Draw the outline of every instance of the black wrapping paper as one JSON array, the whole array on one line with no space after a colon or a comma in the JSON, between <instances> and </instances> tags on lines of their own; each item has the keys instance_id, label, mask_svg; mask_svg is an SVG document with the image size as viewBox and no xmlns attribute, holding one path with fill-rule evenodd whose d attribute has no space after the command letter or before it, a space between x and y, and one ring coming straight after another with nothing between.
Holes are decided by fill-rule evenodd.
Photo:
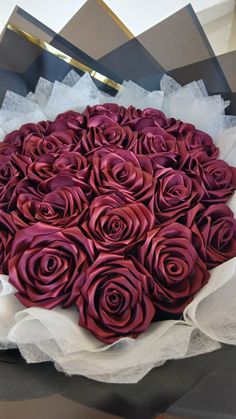
<instances>
[{"instance_id":1,"label":"black wrapping paper","mask_svg":"<svg viewBox=\"0 0 236 419\"><path fill-rule=\"evenodd\" d=\"M16 351L8 351L1 356L0 365L0 419L15 419L20 417L40 419L47 416L53 419L67 418L112 419L118 418L133 419L175 418L204 419L213 418L219 419L234 418L236 414L236 407L234 393L236 381L235 359L236 351L234 347L226 346L220 350L207 354L183 360L171 361L160 367L153 370L137 384L129 384L125 385L101 383L78 376L68 377L56 371L52 364L45 363L33 365L28 365L23 362Z\"/></svg>"},{"instance_id":2,"label":"black wrapping paper","mask_svg":"<svg viewBox=\"0 0 236 419\"><path fill-rule=\"evenodd\" d=\"M200 23L191 5L185 7L163 21L136 37L130 33L109 12L103 2L99 0L94 1L88 0L85 4L62 30L62 34L78 45L81 39L83 47L95 55L103 65L116 73L126 80L131 79L147 89L152 90L158 89L160 80L163 74L166 73L173 77L181 84L185 84L194 80L203 79L210 94L222 94L225 99L231 100L231 106L227 109L228 113L236 113L235 96L235 51L216 57L214 52ZM94 23L88 27L82 24L84 20ZM97 37L102 24L102 35ZM94 47L96 38L98 47L96 51ZM104 43L104 38L109 39L109 44Z\"/></svg>"},{"instance_id":3,"label":"black wrapping paper","mask_svg":"<svg viewBox=\"0 0 236 419\"><path fill-rule=\"evenodd\" d=\"M0 75L1 79L0 88L0 102L1 104L7 90L11 90L24 96L30 91L34 91L39 77L45 78L53 82L56 80L61 81L72 68L79 74L83 75L85 71L89 71L93 76L94 81L101 90L110 94L115 94L117 91L117 87L122 80L117 76L113 74L98 63L69 43L39 22L19 8L15 10L14 15L20 11L24 16L24 20L30 23L30 33L28 26L23 28L10 21L6 27L1 37L0 46ZM38 38L39 34L42 38ZM43 33L45 35L42 39Z\"/></svg>"}]
</instances>

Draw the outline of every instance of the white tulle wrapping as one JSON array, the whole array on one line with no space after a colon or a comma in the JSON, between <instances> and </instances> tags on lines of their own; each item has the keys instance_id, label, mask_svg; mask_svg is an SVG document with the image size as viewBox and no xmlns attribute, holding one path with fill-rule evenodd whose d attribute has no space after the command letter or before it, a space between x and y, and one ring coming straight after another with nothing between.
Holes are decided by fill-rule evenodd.
<instances>
[{"instance_id":1,"label":"white tulle wrapping","mask_svg":"<svg viewBox=\"0 0 236 419\"><path fill-rule=\"evenodd\" d=\"M60 308L49 310L34 308L25 309L14 296L14 289L7 281L7 276L0 275L0 350L17 346L28 363L36 362L53 361L57 369L69 374L80 374L100 381L122 383L134 383L138 381L154 367L162 365L166 360L188 357L218 349L222 343L236 344L236 257L212 270L210 280L198 294L185 310L182 321L165 321L152 324L148 330L136 339L124 338L112 345L104 345L91 334L78 326L78 314L75 308L64 310ZM155 107L163 110L166 114L197 125L197 127L208 132L220 148L220 157L232 165L236 167L236 125L235 119L224 116L224 110L227 105L220 96L209 97L202 81L194 82L182 87L168 76L164 76L161 83L162 91L148 92L131 82L125 82L121 91L113 98L100 92L96 87L88 74L81 77L72 70L62 82L53 83L41 78L34 93L29 93L26 98L8 91L0 113L0 138L25 123L55 118L57 114L72 109L81 111L88 105L107 102L117 103L126 106L130 104L140 108ZM228 204L236 215L236 198L234 195Z\"/></svg>"},{"instance_id":2,"label":"white tulle wrapping","mask_svg":"<svg viewBox=\"0 0 236 419\"><path fill-rule=\"evenodd\" d=\"M215 340L223 343L236 345L236 320L235 316L236 310L236 258L234 258L221 265L211 271L211 281L203 287L195 297L192 303L184 310L184 317L187 322L189 322L197 327L204 333L211 338Z\"/></svg>"}]
</instances>

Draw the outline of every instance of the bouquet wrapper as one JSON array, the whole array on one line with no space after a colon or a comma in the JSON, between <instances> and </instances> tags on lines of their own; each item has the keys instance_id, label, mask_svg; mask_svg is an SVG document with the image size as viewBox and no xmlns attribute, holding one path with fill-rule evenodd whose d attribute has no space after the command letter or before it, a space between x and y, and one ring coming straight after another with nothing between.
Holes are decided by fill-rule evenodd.
<instances>
[{"instance_id":1,"label":"bouquet wrapper","mask_svg":"<svg viewBox=\"0 0 236 419\"><path fill-rule=\"evenodd\" d=\"M63 37L95 59L98 60L102 57L110 53L117 48L119 48L129 40L135 37L132 33L114 13L103 0L88 0L64 27L60 32ZM87 21L93 22L93 24L88 26Z\"/></svg>"},{"instance_id":2,"label":"bouquet wrapper","mask_svg":"<svg viewBox=\"0 0 236 419\"><path fill-rule=\"evenodd\" d=\"M87 72L93 75L93 79L99 88L111 94L115 94L121 80L120 78L116 76L82 52L67 42L43 25L40 25L33 17L25 30L14 23L22 23L22 16L20 20L18 7L13 14L2 35L0 44L1 54L0 68L2 81L0 89L0 101L2 102L5 94L8 89L25 96L29 91L34 91L39 78L39 76L51 82L56 80L61 81L68 73L71 68L80 76ZM54 45L47 43L53 39ZM27 22L29 22L29 15L27 15ZM42 35L45 35L41 38L37 38Z\"/></svg>"},{"instance_id":3,"label":"bouquet wrapper","mask_svg":"<svg viewBox=\"0 0 236 419\"><path fill-rule=\"evenodd\" d=\"M116 61L113 60L112 64L105 66L100 62L91 58L88 61L88 56L81 50L83 46L83 40L81 48L80 41L74 44L75 39L71 36L64 37L64 30L62 30L60 35L50 33L50 38L47 34L47 31L45 27L45 37L50 43L50 44L80 60L85 56L91 68L101 67L99 72L109 74L110 78L114 79L120 82L125 79L134 81L146 76L156 74L157 86L159 86L160 79L164 72L160 65L156 61L140 43L135 37L132 44L127 45L125 51L121 51L121 56L116 58ZM103 45L103 37L99 35L100 30L99 25L103 28L102 34L105 34L110 46L111 50L113 50L116 37L112 32L113 28L117 29L117 24L100 4L96 2L88 2L89 9L87 11L87 2L81 9L72 20L68 28L72 27L69 32L76 33L76 40L83 38L87 39L87 32L82 36L82 32L85 27L82 23L89 19L95 23L91 31L92 37L98 40L99 44ZM10 18L10 22L17 24L23 24L22 15L24 15L24 20L31 33L36 34L39 32L39 25L42 36L42 25L29 15L28 15L18 7ZM100 16L107 19L104 21L99 21ZM126 45L127 38L123 38L123 44ZM89 38L86 45L89 45L91 41ZM77 34L75 28L80 28ZM83 50L87 53L88 49ZM35 30L32 28L35 24ZM97 51L97 42L95 46ZM92 17L89 12L93 13ZM84 8L86 12L84 15ZM121 33L124 32L120 29ZM105 49L102 51L105 53ZM70 49L68 50L69 45ZM127 60L128 55L129 59Z\"/></svg>"},{"instance_id":4,"label":"bouquet wrapper","mask_svg":"<svg viewBox=\"0 0 236 419\"><path fill-rule=\"evenodd\" d=\"M100 64L93 57L89 55L76 45L72 43L61 34L59 34L52 30L44 24L28 13L20 7L16 6L11 16L10 17L7 25L14 26L20 29L24 29L28 34L37 39L42 40L51 45L60 51L77 61L82 65L87 66L93 70L105 75L111 79L121 82L123 81L114 73L105 68Z\"/></svg>"},{"instance_id":5,"label":"bouquet wrapper","mask_svg":"<svg viewBox=\"0 0 236 419\"><path fill-rule=\"evenodd\" d=\"M121 82L122 79L137 81L139 85L151 90L159 88L160 79L164 73L168 73L183 85L195 79L203 79L210 94L220 93L231 100L231 107L226 110L230 113L235 105L234 88L234 51L216 57L204 32L193 10L189 5L157 25L135 38L132 34L128 34L126 28L102 1L88 1L84 5L63 29L60 37L48 28L20 8L16 8L8 22L20 26L25 25L29 32L35 36L39 35L56 47L95 69L95 62L78 48L80 40L84 50L89 50L89 46L99 45L104 46L102 58L101 53L97 52L97 56L107 66L99 69L101 73L110 72L109 77L114 80ZM95 22L89 31L90 39L87 33L87 29L83 23L86 19ZM105 47L105 42L99 34L101 26L103 29L102 33L109 42L109 52ZM117 27L123 35L122 42L120 38L118 47L115 42L118 38L116 31ZM184 24L185 29L184 36L181 30ZM85 46L82 39L86 40ZM160 40L156 44L155 39ZM68 39L72 42L68 44ZM115 71L119 76L115 76Z\"/></svg>"},{"instance_id":6,"label":"bouquet wrapper","mask_svg":"<svg viewBox=\"0 0 236 419\"><path fill-rule=\"evenodd\" d=\"M186 308L182 319L153 323L150 328L137 339L124 338L111 345L105 345L96 339L88 332L77 325L77 310L71 309L66 311L59 308L50 311L34 307L26 309L15 298L14 289L8 282L6 277L1 276L1 319L0 340L2 349L17 346L27 362L53 361L58 370L71 374L79 374L100 381L122 383L134 383L138 381L154 367L159 366L168 360L188 357L212 351L220 348L222 343L235 344L235 289L236 280L236 259L232 259L212 270L209 282ZM115 97L107 95L106 83L98 84L99 90L89 75L76 68L80 77L72 86L64 83L67 73L75 67L50 51L46 50L21 33L7 28L2 38L1 70L6 80L15 80L15 85L9 82L2 89L2 95L11 84L17 94L6 93L1 112L3 135L25 122L32 122L28 119L34 114L33 122L55 117L57 113L73 108L83 107L97 103L104 103L105 99L120 104L132 103L141 107L155 106L170 113L181 113L182 118L196 124L213 135L220 148L221 158L235 165L236 132L235 126L225 131L227 119L224 115L225 102L218 97L209 98L202 83L194 82L185 89L166 75L161 82L162 92L150 92L131 83L124 83L123 87ZM150 80L154 76L160 77L162 72L155 73L143 67L143 72L136 73L134 80ZM136 40L136 46L146 54L148 61L157 64L152 55ZM41 81L37 84L39 76L49 81L51 88L47 84L46 93ZM235 214L235 197L228 203ZM127 49L131 41L120 47ZM11 54L12 45L18 53ZM20 53L24 54L19 61ZM123 78L118 70L119 78ZM114 90L114 85L108 86ZM188 104L193 102L193 108ZM20 98L19 94L27 97ZM20 110L19 115L15 113Z\"/></svg>"},{"instance_id":7,"label":"bouquet wrapper","mask_svg":"<svg viewBox=\"0 0 236 419\"><path fill-rule=\"evenodd\" d=\"M234 75L235 61L235 54L233 50L216 56L191 5L185 7L173 15L136 37L131 33L127 32L126 27L122 25L100 0L96 2L88 1L76 14L61 31L62 35L69 39L77 46L82 39L83 50L88 51L107 67L116 71L125 79L129 79L150 90L154 90L158 88L162 73L168 73L181 84L189 83L194 79L203 79L210 94L221 94L232 103L227 110L228 113L235 113L235 79ZM83 23L86 19L96 22L88 32ZM99 47L94 49L94 41L99 38L96 43ZM98 36L101 27L103 27L102 36ZM109 47L102 37L109 40ZM115 35L118 30L120 37ZM143 61L143 68L139 68ZM231 37L233 40L233 28ZM184 26L185 30L181 31Z\"/></svg>"}]
</instances>

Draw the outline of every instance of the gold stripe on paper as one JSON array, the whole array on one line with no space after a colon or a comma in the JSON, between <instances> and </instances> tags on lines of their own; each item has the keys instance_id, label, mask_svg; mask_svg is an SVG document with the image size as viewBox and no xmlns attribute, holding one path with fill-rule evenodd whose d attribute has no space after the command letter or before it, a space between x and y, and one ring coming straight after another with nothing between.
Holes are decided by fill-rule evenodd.
<instances>
[{"instance_id":1,"label":"gold stripe on paper","mask_svg":"<svg viewBox=\"0 0 236 419\"><path fill-rule=\"evenodd\" d=\"M84 72L88 72L92 78L93 78L112 88L117 91L120 91L121 85L98 72L92 69L88 66L73 58L46 42L30 34L24 30L13 24L8 24L6 28L16 33L35 45L41 48L60 59L74 67Z\"/></svg>"},{"instance_id":2,"label":"gold stripe on paper","mask_svg":"<svg viewBox=\"0 0 236 419\"><path fill-rule=\"evenodd\" d=\"M110 8L103 0L96 0L98 4L102 7L113 20L116 24L125 34L128 38L129 39L133 39L134 37L134 35L132 33L119 18Z\"/></svg>"}]
</instances>

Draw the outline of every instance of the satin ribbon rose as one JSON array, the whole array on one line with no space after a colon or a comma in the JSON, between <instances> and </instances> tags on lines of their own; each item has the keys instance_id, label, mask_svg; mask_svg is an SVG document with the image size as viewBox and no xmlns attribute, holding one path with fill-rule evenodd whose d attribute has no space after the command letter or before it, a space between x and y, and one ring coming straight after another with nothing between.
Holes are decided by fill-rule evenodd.
<instances>
[{"instance_id":1,"label":"satin ribbon rose","mask_svg":"<svg viewBox=\"0 0 236 419\"><path fill-rule=\"evenodd\" d=\"M38 223L30 227L17 231L12 246L11 253L8 260L9 276L9 282L17 289L16 296L21 303L26 307L37 306L49 309L66 303L71 296L73 285L79 278L93 261L95 253L93 243L85 237L77 227L65 229L49 226L42 223Z\"/></svg>"},{"instance_id":2,"label":"satin ribbon rose","mask_svg":"<svg viewBox=\"0 0 236 419\"><path fill-rule=\"evenodd\" d=\"M152 321L155 313L155 307L151 300L149 287L151 280L150 276L140 264L134 259L130 258L126 258L122 255L113 255L105 253L101 253L96 260L79 280L74 284L73 291L78 294L76 302L79 312L79 325L84 328L91 331L98 339L107 344L110 344L124 337L136 338L138 335L146 330Z\"/></svg>"},{"instance_id":3,"label":"satin ribbon rose","mask_svg":"<svg viewBox=\"0 0 236 419\"><path fill-rule=\"evenodd\" d=\"M157 309L166 314L168 318L172 316L181 315L184 309L191 301L194 296L203 286L210 277L205 264L200 258L195 248L192 243L192 231L183 225L175 223L162 228L157 228L149 232L143 245L138 249L137 256L139 261L151 275L155 282L155 286L152 295L152 299Z\"/></svg>"},{"instance_id":4,"label":"satin ribbon rose","mask_svg":"<svg viewBox=\"0 0 236 419\"><path fill-rule=\"evenodd\" d=\"M94 243L97 249L110 252L121 253L132 251L140 242L146 238L146 234L155 224L155 220L153 214L146 206L141 203L127 203L119 193L114 194L102 195L95 198L90 205L86 222L82 226L88 236L94 239Z\"/></svg>"},{"instance_id":5,"label":"satin ribbon rose","mask_svg":"<svg viewBox=\"0 0 236 419\"><path fill-rule=\"evenodd\" d=\"M153 177L153 169L150 160L145 156L137 156L133 153L129 151L120 149L114 146L103 148L94 153L92 160L92 168L90 178L90 185L96 195L100 195L115 192L117 191L121 193L126 201L131 202L137 201L146 205L150 204L154 194L155 180Z\"/></svg>"}]
</instances>

